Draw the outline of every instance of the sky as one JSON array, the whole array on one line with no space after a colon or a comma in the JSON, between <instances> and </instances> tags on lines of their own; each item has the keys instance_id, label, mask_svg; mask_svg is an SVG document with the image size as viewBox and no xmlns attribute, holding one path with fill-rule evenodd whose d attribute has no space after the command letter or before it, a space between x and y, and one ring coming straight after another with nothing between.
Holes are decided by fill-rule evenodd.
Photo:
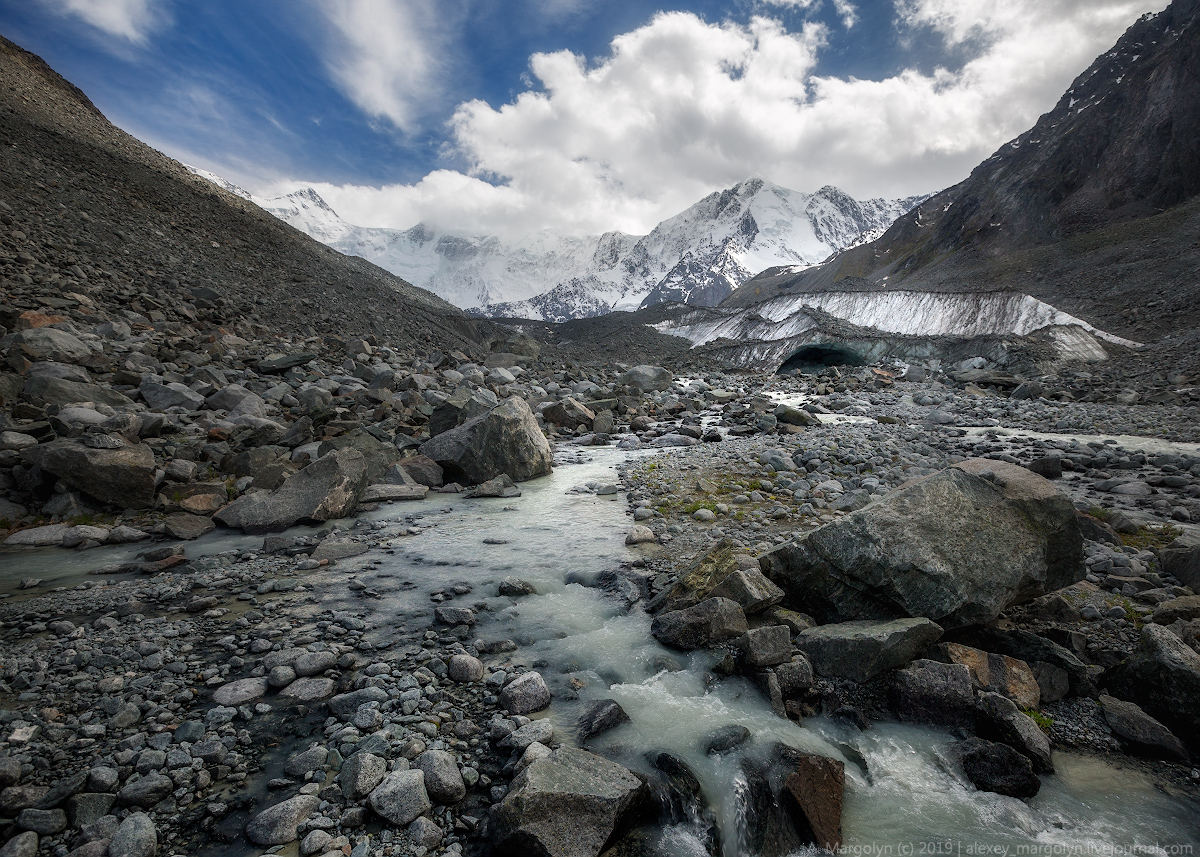
<instances>
[{"instance_id":1,"label":"sky","mask_svg":"<svg viewBox=\"0 0 1200 857\"><path fill-rule=\"evenodd\" d=\"M0 0L0 34L42 57L86 93L113 123L171 156L220 175L263 197L312 186L351 224L403 228L422 222L447 230L514 237L546 229L573 235L619 230L640 235L710 193L754 175L802 192L832 184L859 198L908 196L947 188L1052 107L1075 78L1140 16L1164 9L1167 0L611 0Z\"/></svg>"}]
</instances>

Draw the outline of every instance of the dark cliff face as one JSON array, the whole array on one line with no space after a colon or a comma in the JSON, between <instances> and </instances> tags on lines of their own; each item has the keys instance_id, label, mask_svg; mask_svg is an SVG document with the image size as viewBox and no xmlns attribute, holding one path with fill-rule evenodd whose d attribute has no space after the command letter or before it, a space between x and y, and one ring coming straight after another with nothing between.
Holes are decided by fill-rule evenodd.
<instances>
[{"instance_id":1,"label":"dark cliff face","mask_svg":"<svg viewBox=\"0 0 1200 857\"><path fill-rule=\"evenodd\" d=\"M934 196L900 219L877 241L842 252L826 263L798 274L768 271L743 286L727 303L747 305L785 293L838 289L909 288L927 290L1020 289L1111 330L1142 339L1200 325L1200 244L1196 240L1200 209L1200 0L1177 0L1160 14L1142 18L1075 80L1058 104L1031 128L980 164L965 181Z\"/></svg>"}]
</instances>

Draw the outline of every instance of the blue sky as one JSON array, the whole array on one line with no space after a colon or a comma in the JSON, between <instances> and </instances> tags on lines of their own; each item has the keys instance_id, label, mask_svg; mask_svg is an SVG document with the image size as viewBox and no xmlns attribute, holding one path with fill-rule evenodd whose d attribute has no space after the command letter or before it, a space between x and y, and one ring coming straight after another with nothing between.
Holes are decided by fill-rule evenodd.
<instances>
[{"instance_id":1,"label":"blue sky","mask_svg":"<svg viewBox=\"0 0 1200 857\"><path fill-rule=\"evenodd\" d=\"M41 56L85 92L112 121L159 149L266 195L313 184L346 218L364 225L410 226L422 219L469 231L646 229L710 191L755 174L803 191L832 182L861 197L934 191L963 178L972 166L1051 107L1072 79L1141 14L1163 8L1163 0L750 0L674 3L519 0L507 2L381 0L0 0L0 33Z\"/></svg>"}]
</instances>

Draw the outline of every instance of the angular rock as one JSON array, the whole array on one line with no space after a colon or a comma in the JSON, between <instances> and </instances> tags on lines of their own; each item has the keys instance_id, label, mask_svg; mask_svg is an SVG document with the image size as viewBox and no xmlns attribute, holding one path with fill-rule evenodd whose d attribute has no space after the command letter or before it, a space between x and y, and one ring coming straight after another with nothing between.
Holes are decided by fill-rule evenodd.
<instances>
[{"instance_id":1,"label":"angular rock","mask_svg":"<svg viewBox=\"0 0 1200 857\"><path fill-rule=\"evenodd\" d=\"M51 361L70 364L81 364L89 362L93 353L91 348L75 336L64 331L48 327L40 327L12 333L0 339L0 348L15 350L32 361Z\"/></svg>"},{"instance_id":2,"label":"angular rock","mask_svg":"<svg viewBox=\"0 0 1200 857\"><path fill-rule=\"evenodd\" d=\"M316 796L301 794L283 801L268 808L257 815L247 824L244 832L247 839L254 844L262 846L282 845L293 841L298 837L297 827L318 809L321 800Z\"/></svg>"},{"instance_id":3,"label":"angular rock","mask_svg":"<svg viewBox=\"0 0 1200 857\"><path fill-rule=\"evenodd\" d=\"M578 426L583 425L590 429L595 419L596 413L572 397L568 396L561 401L551 405L541 412L546 421L565 428L574 429Z\"/></svg>"},{"instance_id":4,"label":"angular rock","mask_svg":"<svg viewBox=\"0 0 1200 857\"><path fill-rule=\"evenodd\" d=\"M792 659L792 642L790 629L782 624L749 629L740 641L741 650L747 666L753 668L761 668L784 664Z\"/></svg>"},{"instance_id":5,"label":"angular rock","mask_svg":"<svg viewBox=\"0 0 1200 857\"><path fill-rule=\"evenodd\" d=\"M781 694L784 699L793 699L803 695L811 688L814 682L814 677L812 665L804 655L796 655L787 663L781 664L775 668L775 674L779 684Z\"/></svg>"},{"instance_id":6,"label":"angular rock","mask_svg":"<svg viewBox=\"0 0 1200 857\"><path fill-rule=\"evenodd\" d=\"M158 846L156 826L150 816L142 812L135 812L126 817L121 823L109 844L109 857L152 857L157 851Z\"/></svg>"},{"instance_id":7,"label":"angular rock","mask_svg":"<svg viewBox=\"0 0 1200 857\"><path fill-rule=\"evenodd\" d=\"M423 771L417 770L391 771L384 779L369 795L368 801L372 809L384 819L398 825L407 825L433 807L425 788Z\"/></svg>"},{"instance_id":8,"label":"angular rock","mask_svg":"<svg viewBox=\"0 0 1200 857\"><path fill-rule=\"evenodd\" d=\"M539 711L550 705L551 695L541 674L533 670L522 674L504 686L499 696L501 706L513 714L523 715Z\"/></svg>"},{"instance_id":9,"label":"angular rock","mask_svg":"<svg viewBox=\"0 0 1200 857\"><path fill-rule=\"evenodd\" d=\"M0 849L0 857L33 857L37 854L39 843L39 837L37 833L32 831L26 831L17 834L7 841Z\"/></svg>"},{"instance_id":10,"label":"angular rock","mask_svg":"<svg viewBox=\"0 0 1200 857\"><path fill-rule=\"evenodd\" d=\"M145 809L149 809L167 797L175 788L173 780L159 773L151 773L134 782L128 783L118 792L118 800L123 804L135 806Z\"/></svg>"},{"instance_id":11,"label":"angular rock","mask_svg":"<svg viewBox=\"0 0 1200 857\"><path fill-rule=\"evenodd\" d=\"M510 397L484 415L472 419L431 439L421 446L421 453L436 462L451 479L468 484L480 484L504 473L519 482L551 473L552 455L550 446L525 401L516 397Z\"/></svg>"},{"instance_id":12,"label":"angular rock","mask_svg":"<svg viewBox=\"0 0 1200 857\"><path fill-rule=\"evenodd\" d=\"M807 654L816 672L821 675L846 678L861 682L908 663L927 649L942 636L942 628L926 618L903 619L855 621L815 627L801 632L797 639L797 646Z\"/></svg>"},{"instance_id":13,"label":"angular rock","mask_svg":"<svg viewBox=\"0 0 1200 857\"><path fill-rule=\"evenodd\" d=\"M647 799L647 789L640 779L622 766L582 750L563 748L549 756L534 762L515 779L507 796L491 810L492 841L497 857L596 857L608 842L630 825Z\"/></svg>"},{"instance_id":14,"label":"angular rock","mask_svg":"<svg viewBox=\"0 0 1200 857\"><path fill-rule=\"evenodd\" d=\"M892 705L901 720L908 722L937 725L973 730L975 725L975 702L969 670L962 664L946 664L919 658L908 666L893 673L890 691Z\"/></svg>"},{"instance_id":15,"label":"angular rock","mask_svg":"<svg viewBox=\"0 0 1200 857\"><path fill-rule=\"evenodd\" d=\"M426 790L431 800L441 804L451 804L459 802L466 795L466 786L454 756L445 750L426 750L413 761L413 766L424 773L424 782Z\"/></svg>"},{"instance_id":16,"label":"angular rock","mask_svg":"<svg viewBox=\"0 0 1200 857\"><path fill-rule=\"evenodd\" d=\"M788 603L827 623L863 618L926 617L950 629L987 622L1009 606L1074 583L1084 577L1082 539L1072 502L1051 483L1024 468L990 460L968 460L887 495L863 509L792 540L759 558L764 572L788 593Z\"/></svg>"},{"instance_id":17,"label":"angular rock","mask_svg":"<svg viewBox=\"0 0 1200 857\"><path fill-rule=\"evenodd\" d=\"M281 487L270 493L245 494L213 516L215 520L227 526L241 529L248 533L259 534L281 531L299 522L319 522L352 515L366 486L366 464L362 453L354 449L332 450L286 480Z\"/></svg>"},{"instance_id":18,"label":"angular rock","mask_svg":"<svg viewBox=\"0 0 1200 857\"><path fill-rule=\"evenodd\" d=\"M184 540L193 540L214 530L215 526L209 518L184 512L169 514L163 521L167 532L173 538Z\"/></svg>"},{"instance_id":19,"label":"angular rock","mask_svg":"<svg viewBox=\"0 0 1200 857\"><path fill-rule=\"evenodd\" d=\"M1025 630L1004 630L996 628L976 628L960 634L959 641L970 646L987 651L1007 655L1031 665L1042 663L1062 670L1067 676L1070 693L1079 696L1095 696L1095 687L1086 665L1068 649L1046 638Z\"/></svg>"},{"instance_id":20,"label":"angular rock","mask_svg":"<svg viewBox=\"0 0 1200 857\"><path fill-rule=\"evenodd\" d=\"M845 780L844 762L811 754L796 759L796 769L784 782L784 787L795 800L808 827L804 832L817 847L835 853L839 853L842 836L841 822Z\"/></svg>"},{"instance_id":21,"label":"angular rock","mask_svg":"<svg viewBox=\"0 0 1200 857\"><path fill-rule=\"evenodd\" d=\"M617 701L610 699L604 699L593 702L577 720L578 732L581 740L586 740L625 723L631 719Z\"/></svg>"},{"instance_id":22,"label":"angular rock","mask_svg":"<svg viewBox=\"0 0 1200 857\"><path fill-rule=\"evenodd\" d=\"M343 796L348 800L354 801L366 796L381 783L387 771L387 763L385 759L374 754L360 751L355 753L343 763L338 774L338 778Z\"/></svg>"},{"instance_id":23,"label":"angular rock","mask_svg":"<svg viewBox=\"0 0 1200 857\"><path fill-rule=\"evenodd\" d=\"M109 387L47 376L31 376L24 386L23 393L30 398L40 400L48 405L64 406L82 402L91 402L116 408L133 404L132 400Z\"/></svg>"},{"instance_id":24,"label":"angular rock","mask_svg":"<svg viewBox=\"0 0 1200 857\"><path fill-rule=\"evenodd\" d=\"M398 466L404 470L412 480L421 485L431 488L440 487L443 483L443 468L426 455L415 455L401 460Z\"/></svg>"},{"instance_id":25,"label":"angular rock","mask_svg":"<svg viewBox=\"0 0 1200 857\"><path fill-rule=\"evenodd\" d=\"M1005 744L994 743L978 738L972 738L955 745L966 777L980 790L992 792L1023 799L1035 796L1040 789L1041 782L1035 773L1028 758Z\"/></svg>"},{"instance_id":26,"label":"angular rock","mask_svg":"<svg viewBox=\"0 0 1200 857\"><path fill-rule=\"evenodd\" d=\"M155 459L150 447L144 444L136 444L117 449L95 449L67 440L56 440L27 449L22 454L23 459L58 477L71 486L105 503L122 508L147 508L154 503L155 477Z\"/></svg>"},{"instance_id":27,"label":"angular rock","mask_svg":"<svg viewBox=\"0 0 1200 857\"><path fill-rule=\"evenodd\" d=\"M1012 700L998 693L984 692L979 697L977 705L976 728L979 737L1006 744L1029 758L1037 772L1054 773L1049 740L1032 718L1018 710Z\"/></svg>"},{"instance_id":28,"label":"angular rock","mask_svg":"<svg viewBox=\"0 0 1200 857\"><path fill-rule=\"evenodd\" d=\"M261 697L266 694L269 688L268 678L264 677L250 677L227 683L217 688L214 692L212 698L215 704L225 706L237 706Z\"/></svg>"},{"instance_id":29,"label":"angular rock","mask_svg":"<svg viewBox=\"0 0 1200 857\"><path fill-rule=\"evenodd\" d=\"M738 569L731 572L719 583L708 592L709 597L723 597L737 602L747 615L753 615L774 606L784 599L785 592L764 576L758 568Z\"/></svg>"},{"instance_id":30,"label":"angular rock","mask_svg":"<svg viewBox=\"0 0 1200 857\"><path fill-rule=\"evenodd\" d=\"M1190 757L1182 742L1165 726L1144 712L1139 706L1101 693L1100 703L1105 720L1115 735L1138 751L1151 755L1186 762Z\"/></svg>"},{"instance_id":31,"label":"angular rock","mask_svg":"<svg viewBox=\"0 0 1200 857\"><path fill-rule=\"evenodd\" d=\"M632 387L643 392L664 391L668 389L673 379L672 372L662 367L646 365L638 365L622 374L619 378L619 383Z\"/></svg>"},{"instance_id":32,"label":"angular rock","mask_svg":"<svg viewBox=\"0 0 1200 857\"><path fill-rule=\"evenodd\" d=\"M434 437L452 429L474 418L484 415L498 404L496 397L490 391L460 386L447 399L436 406L428 421L429 437Z\"/></svg>"},{"instance_id":33,"label":"angular rock","mask_svg":"<svg viewBox=\"0 0 1200 857\"><path fill-rule=\"evenodd\" d=\"M663 644L677 649L692 650L739 637L748 630L745 614L740 606L731 600L723 598L709 598L689 608L660 614L652 621L651 634Z\"/></svg>"},{"instance_id":34,"label":"angular rock","mask_svg":"<svg viewBox=\"0 0 1200 857\"><path fill-rule=\"evenodd\" d=\"M975 687L981 690L999 693L1011 699L1022 709L1038 709L1041 703L1041 690L1033 670L1023 661L1009 656L991 653L956 643L939 643L936 650L938 659L954 664L962 664L968 667Z\"/></svg>"},{"instance_id":35,"label":"angular rock","mask_svg":"<svg viewBox=\"0 0 1200 857\"><path fill-rule=\"evenodd\" d=\"M1194 753L1200 746L1200 656L1167 628L1153 624L1143 626L1139 648L1128 658L1105 673L1103 682L1111 695L1135 704L1182 739Z\"/></svg>"},{"instance_id":36,"label":"angular rock","mask_svg":"<svg viewBox=\"0 0 1200 857\"><path fill-rule=\"evenodd\" d=\"M395 501L424 500L429 490L425 485L378 484L367 487L360 498L360 503Z\"/></svg>"},{"instance_id":37,"label":"angular rock","mask_svg":"<svg viewBox=\"0 0 1200 857\"><path fill-rule=\"evenodd\" d=\"M205 401L204 397L179 382L162 383L149 379L143 379L138 391L149 408L156 411L164 411L173 407L181 407L190 411L198 410Z\"/></svg>"}]
</instances>

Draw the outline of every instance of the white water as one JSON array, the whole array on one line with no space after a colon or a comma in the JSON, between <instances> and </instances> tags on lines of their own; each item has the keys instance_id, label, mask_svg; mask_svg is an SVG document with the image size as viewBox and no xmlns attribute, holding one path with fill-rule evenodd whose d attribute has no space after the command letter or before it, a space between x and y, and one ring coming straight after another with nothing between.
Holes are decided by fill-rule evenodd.
<instances>
[{"instance_id":1,"label":"white water","mask_svg":"<svg viewBox=\"0 0 1200 857\"><path fill-rule=\"evenodd\" d=\"M670 751L691 765L718 820L725 857L744 855L738 796L741 753L763 753L773 741L846 761L845 847L849 853L880 855L1016 854L1079 855L1116 854L1135 847L1147 854L1169 854L1172 847L1200 843L1200 813L1193 802L1164 794L1145 776L1089 757L1056 753L1057 774L1043 777L1042 792L1029 803L975 790L945 759L951 737L938 729L879 723L865 733L821 716L801 726L773 715L763 695L743 678L705 683L711 655L677 652L660 647L649 633L650 618L636 608L629 613L604 592L567 579L588 580L638 555L622 543L629 525L620 496L571 493L573 486L616 481L615 467L626 458L614 449L587 449L575 453L584 463L558 466L553 476L522 485L524 496L513 500L465 500L438 494L423 502L388 505L366 517L401 528L405 518L420 513L421 535L396 538L394 556L375 551L339 564L385 596L371 603L383 624L418 624L433 611L428 591L463 581L475 586L462 604L487 603L476 630L487 640L511 638L523 644L512 659L540 666L557 699L549 712L563 741L573 741L576 713L588 699L615 698L633 721L600 737L592 747L644 771L649 751ZM745 725L754 735L745 746L722 757L704 755L700 745L713 730L734 723ZM696 829L686 824L665 830L658 847L661 854L695 857L705 854ZM26 568L33 559L47 567L55 560L112 562L102 549L77 555L51 550L24 553ZM517 600L496 596L496 582L510 574L534 583L540 594ZM215 536L188 546L189 556L207 549L258 546L257 538ZM11 578L14 562L10 553L0 559L0 571ZM580 703L567 698L574 678ZM484 544L484 539L507 539L507 544Z\"/></svg>"}]
</instances>

